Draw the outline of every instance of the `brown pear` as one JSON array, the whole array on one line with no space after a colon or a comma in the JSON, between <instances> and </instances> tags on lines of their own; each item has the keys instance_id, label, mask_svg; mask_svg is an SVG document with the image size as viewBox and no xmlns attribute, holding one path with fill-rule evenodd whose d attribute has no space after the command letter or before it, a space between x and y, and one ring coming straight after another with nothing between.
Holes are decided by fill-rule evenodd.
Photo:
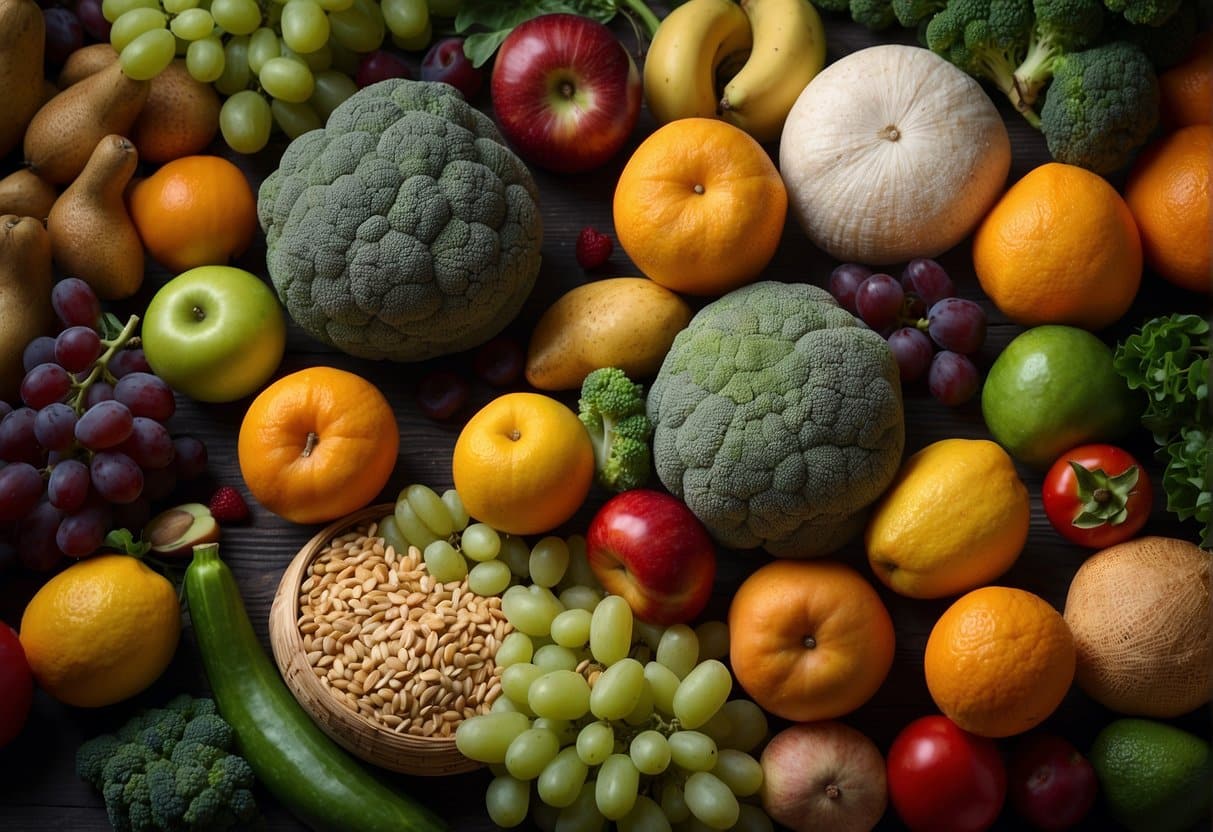
<instances>
[{"instance_id":1,"label":"brown pear","mask_svg":"<svg viewBox=\"0 0 1213 832\"><path fill-rule=\"evenodd\" d=\"M142 161L158 164L204 151L213 140L219 129L220 98L211 85L197 81L189 73L184 59L179 58L171 62L166 69L152 80L149 96L129 135L136 146Z\"/></svg>"},{"instance_id":2,"label":"brown pear","mask_svg":"<svg viewBox=\"0 0 1213 832\"><path fill-rule=\"evenodd\" d=\"M19 386L24 373L22 357L26 345L35 338L50 331L54 318L50 300L52 281L52 260L49 234L39 219L10 215L0 216L0 399L11 402L16 401Z\"/></svg>"},{"instance_id":3,"label":"brown pear","mask_svg":"<svg viewBox=\"0 0 1213 832\"><path fill-rule=\"evenodd\" d=\"M100 42L83 47L71 53L63 65L57 80L58 88L64 89L93 74L112 63L118 59L118 53L109 42Z\"/></svg>"},{"instance_id":4,"label":"brown pear","mask_svg":"<svg viewBox=\"0 0 1213 832\"><path fill-rule=\"evenodd\" d=\"M143 107L150 88L150 82L131 79L123 73L120 63L115 61L61 92L37 112L25 133L24 148L26 162L34 172L52 184L67 184L82 171L101 139L111 134L127 135Z\"/></svg>"},{"instance_id":5,"label":"brown pear","mask_svg":"<svg viewBox=\"0 0 1213 832\"><path fill-rule=\"evenodd\" d=\"M27 126L42 104L44 51L45 47L45 24L42 11L34 0L0 0L0 157L5 156L19 144Z\"/></svg>"},{"instance_id":6,"label":"brown pear","mask_svg":"<svg viewBox=\"0 0 1213 832\"><path fill-rule=\"evenodd\" d=\"M144 254L141 240L124 203L124 190L137 165L138 155L132 141L118 135L107 135L99 142L82 172L62 194L51 209L47 223L55 263L63 275L77 277L87 282L101 299L113 300L128 297L138 291L144 276Z\"/></svg>"},{"instance_id":7,"label":"brown pear","mask_svg":"<svg viewBox=\"0 0 1213 832\"><path fill-rule=\"evenodd\" d=\"M0 214L11 214L45 220L58 195L55 187L46 182L29 170L22 168L0 180Z\"/></svg>"}]
</instances>

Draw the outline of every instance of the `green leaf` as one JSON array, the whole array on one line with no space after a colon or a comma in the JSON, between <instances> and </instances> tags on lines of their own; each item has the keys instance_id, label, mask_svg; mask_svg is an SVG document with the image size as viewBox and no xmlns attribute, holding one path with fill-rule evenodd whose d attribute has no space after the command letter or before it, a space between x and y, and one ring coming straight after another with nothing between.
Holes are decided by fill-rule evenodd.
<instances>
[{"instance_id":1,"label":"green leaf","mask_svg":"<svg viewBox=\"0 0 1213 832\"><path fill-rule=\"evenodd\" d=\"M123 330L125 325L117 316L110 312L105 312L102 317L101 322L101 329L100 333L103 340L112 340L118 336Z\"/></svg>"},{"instance_id":2,"label":"green leaf","mask_svg":"<svg viewBox=\"0 0 1213 832\"><path fill-rule=\"evenodd\" d=\"M617 0L465 0L454 21L456 31L467 36L464 45L465 56L478 68L489 60L513 28L529 19L545 14L566 13L584 16L605 24L611 21L619 11ZM468 32L479 27L487 31Z\"/></svg>"},{"instance_id":3,"label":"green leaf","mask_svg":"<svg viewBox=\"0 0 1213 832\"><path fill-rule=\"evenodd\" d=\"M121 552L137 557L143 557L151 548L149 541L137 540L129 530L124 528L110 530L104 540L104 545Z\"/></svg>"},{"instance_id":4,"label":"green leaf","mask_svg":"<svg viewBox=\"0 0 1213 832\"><path fill-rule=\"evenodd\" d=\"M1134 465L1117 475L1111 477L1102 469L1091 470L1071 459L1069 464L1075 476L1077 497L1082 505L1080 512L1072 521L1073 526L1083 529L1095 528L1102 525L1119 525L1128 518L1127 502L1140 477L1138 468Z\"/></svg>"}]
</instances>

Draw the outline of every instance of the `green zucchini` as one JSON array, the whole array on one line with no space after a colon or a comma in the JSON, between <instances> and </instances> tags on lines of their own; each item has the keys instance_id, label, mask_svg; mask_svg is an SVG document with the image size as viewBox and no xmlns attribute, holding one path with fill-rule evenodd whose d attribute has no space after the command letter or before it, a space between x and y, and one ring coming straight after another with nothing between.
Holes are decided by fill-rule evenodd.
<instances>
[{"instance_id":1,"label":"green zucchini","mask_svg":"<svg viewBox=\"0 0 1213 832\"><path fill-rule=\"evenodd\" d=\"M307 825L318 832L439 832L447 827L433 812L392 791L326 736L294 698L257 639L231 571L219 557L217 544L198 545L185 575L185 594L199 651L220 715L233 726L240 750L261 782L281 803Z\"/></svg>"}]
</instances>

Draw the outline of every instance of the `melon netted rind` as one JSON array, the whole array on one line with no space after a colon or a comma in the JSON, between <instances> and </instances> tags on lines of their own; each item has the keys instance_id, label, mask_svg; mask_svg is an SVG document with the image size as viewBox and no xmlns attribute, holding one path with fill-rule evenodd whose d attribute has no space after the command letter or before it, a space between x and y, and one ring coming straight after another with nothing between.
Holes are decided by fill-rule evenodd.
<instances>
[{"instance_id":1,"label":"melon netted rind","mask_svg":"<svg viewBox=\"0 0 1213 832\"><path fill-rule=\"evenodd\" d=\"M1161 537L1143 537L1103 550L1085 561L1071 581L1064 612L1078 651L1077 685L1092 698L1117 713L1167 719L1187 713L1213 700L1213 618L1211 614L1211 582L1213 578L1213 555L1186 541Z\"/></svg>"}]
</instances>

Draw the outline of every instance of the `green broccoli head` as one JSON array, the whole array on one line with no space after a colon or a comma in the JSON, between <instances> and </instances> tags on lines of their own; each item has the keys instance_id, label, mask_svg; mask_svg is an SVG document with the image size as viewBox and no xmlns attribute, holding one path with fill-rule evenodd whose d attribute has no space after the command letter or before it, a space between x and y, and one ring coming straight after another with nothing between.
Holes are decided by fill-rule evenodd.
<instances>
[{"instance_id":1,"label":"green broccoli head","mask_svg":"<svg viewBox=\"0 0 1213 832\"><path fill-rule=\"evenodd\" d=\"M612 367L595 369L584 378L579 401L579 417L589 433L595 452L597 479L602 486L613 491L624 491L644 485L651 473L651 451L649 445L653 427L645 412L644 387L632 382L621 369Z\"/></svg>"},{"instance_id":2,"label":"green broccoli head","mask_svg":"<svg viewBox=\"0 0 1213 832\"><path fill-rule=\"evenodd\" d=\"M1167 22L1180 6L1183 0L1103 0L1108 10L1123 16L1131 24L1142 26L1159 26Z\"/></svg>"},{"instance_id":3,"label":"green broccoli head","mask_svg":"<svg viewBox=\"0 0 1213 832\"><path fill-rule=\"evenodd\" d=\"M1190 54L1200 32L1200 0L1183 0L1177 11L1159 26L1143 26L1130 24L1123 17L1115 16L1109 20L1107 40L1124 40L1140 47L1159 73L1180 63Z\"/></svg>"},{"instance_id":4,"label":"green broccoli head","mask_svg":"<svg viewBox=\"0 0 1213 832\"><path fill-rule=\"evenodd\" d=\"M1105 10L1101 0L1033 0L1033 8L1036 20L1026 55L1015 71L1015 83L1022 100L1029 106L1033 105L1040 92L1053 76L1055 60L1063 54L1087 48L1097 42L1103 30Z\"/></svg>"},{"instance_id":5,"label":"green broccoli head","mask_svg":"<svg viewBox=\"0 0 1213 832\"><path fill-rule=\"evenodd\" d=\"M1034 19L1031 0L949 0L946 6L932 17L926 27L926 41L929 48L970 75L994 83L1021 112L1024 106L1014 84L1014 71L1027 54Z\"/></svg>"},{"instance_id":6,"label":"green broccoli head","mask_svg":"<svg viewBox=\"0 0 1213 832\"><path fill-rule=\"evenodd\" d=\"M103 772L109 761L125 742L113 734L103 734L87 741L80 746L76 755L76 774L99 791L103 788L104 781Z\"/></svg>"},{"instance_id":7,"label":"green broccoli head","mask_svg":"<svg viewBox=\"0 0 1213 832\"><path fill-rule=\"evenodd\" d=\"M836 13L845 13L849 12L850 4L849 0L813 0L813 5L822 11Z\"/></svg>"},{"instance_id":8,"label":"green broccoli head","mask_svg":"<svg viewBox=\"0 0 1213 832\"><path fill-rule=\"evenodd\" d=\"M839 548L861 530L867 508L884 490L896 474L904 445L904 426L899 374L887 342L840 307L825 291L815 286L764 281L738 289L705 306L676 337L650 390L646 409L655 426L653 453L655 470L665 487L683 500L722 544L737 548L764 547L776 556L803 557L822 555Z\"/></svg>"},{"instance_id":9,"label":"green broccoli head","mask_svg":"<svg viewBox=\"0 0 1213 832\"><path fill-rule=\"evenodd\" d=\"M872 31L884 30L898 22L890 0L850 0L849 8L852 19Z\"/></svg>"},{"instance_id":10,"label":"green broccoli head","mask_svg":"<svg viewBox=\"0 0 1213 832\"><path fill-rule=\"evenodd\" d=\"M946 0L892 0L891 5L894 14L899 24L904 27L913 28L923 24L946 5Z\"/></svg>"},{"instance_id":11,"label":"green broccoli head","mask_svg":"<svg viewBox=\"0 0 1213 832\"><path fill-rule=\"evenodd\" d=\"M473 107L450 85L394 79L362 88L333 111L325 128L300 135L286 148L277 170L264 180L258 195L258 216L267 239L267 269L281 300L295 321L313 337L361 358L417 361L469 348L497 334L516 314L533 287L539 269L542 229L537 188L525 164L507 147L490 118Z\"/></svg>"},{"instance_id":12,"label":"green broccoli head","mask_svg":"<svg viewBox=\"0 0 1213 832\"><path fill-rule=\"evenodd\" d=\"M1057 161L1080 166L1101 174L1111 173L1125 166L1135 150L1145 143L1158 122L1159 94L1156 76L1149 60L1138 46L1119 41L1060 56L1055 63L1054 77L1047 91L1041 114L1041 128L1052 156Z\"/></svg>"}]
</instances>

